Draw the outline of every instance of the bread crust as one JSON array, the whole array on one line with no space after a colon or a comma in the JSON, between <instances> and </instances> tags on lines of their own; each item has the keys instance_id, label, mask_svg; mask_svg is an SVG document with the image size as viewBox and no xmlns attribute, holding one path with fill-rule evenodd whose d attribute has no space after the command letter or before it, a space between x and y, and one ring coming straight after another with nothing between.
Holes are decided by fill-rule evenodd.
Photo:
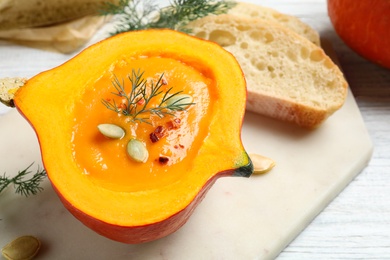
<instances>
[{"instance_id":1,"label":"bread crust","mask_svg":"<svg viewBox=\"0 0 390 260\"><path fill-rule=\"evenodd\" d=\"M247 105L246 109L249 111L279 120L294 123L304 128L312 129L317 127L329 117L331 113L328 111L319 109L287 100L266 95L252 91L248 90Z\"/></svg>"},{"instance_id":2,"label":"bread crust","mask_svg":"<svg viewBox=\"0 0 390 260\"><path fill-rule=\"evenodd\" d=\"M229 11L229 14L251 18L258 18L278 23L279 24L294 31L298 34L306 38L318 46L320 46L320 38L318 32L295 16L290 15L281 13L271 8L263 6L250 3L243 2L239 2L236 6Z\"/></svg>"}]
</instances>

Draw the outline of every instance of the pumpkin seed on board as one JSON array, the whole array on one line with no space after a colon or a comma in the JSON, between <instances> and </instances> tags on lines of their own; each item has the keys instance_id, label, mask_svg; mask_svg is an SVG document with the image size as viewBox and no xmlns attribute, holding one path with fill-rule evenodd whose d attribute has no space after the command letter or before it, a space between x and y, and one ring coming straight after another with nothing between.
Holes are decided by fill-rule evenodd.
<instances>
[{"instance_id":1,"label":"pumpkin seed on board","mask_svg":"<svg viewBox=\"0 0 390 260\"><path fill-rule=\"evenodd\" d=\"M12 107L14 107L13 98L16 91L26 83L27 79L23 78L15 77L17 78L0 78L0 102L7 106Z\"/></svg>"},{"instance_id":2,"label":"pumpkin seed on board","mask_svg":"<svg viewBox=\"0 0 390 260\"><path fill-rule=\"evenodd\" d=\"M32 236L21 236L10 242L10 243L3 247L2 251L2 255L7 259L10 260L28 260L33 259L34 256L36 256L41 246L41 243L36 237Z\"/></svg>"},{"instance_id":3,"label":"pumpkin seed on board","mask_svg":"<svg viewBox=\"0 0 390 260\"><path fill-rule=\"evenodd\" d=\"M132 139L128 142L127 147L127 152L130 157L136 161L145 163L147 160L149 156L149 154L145 144L140 141L136 139Z\"/></svg>"},{"instance_id":4,"label":"pumpkin seed on board","mask_svg":"<svg viewBox=\"0 0 390 260\"><path fill-rule=\"evenodd\" d=\"M96 127L98 127L98 129L104 136L115 139L120 139L125 135L125 131L120 127L114 124L100 124Z\"/></svg>"},{"instance_id":5,"label":"pumpkin seed on board","mask_svg":"<svg viewBox=\"0 0 390 260\"><path fill-rule=\"evenodd\" d=\"M185 109L192 104L193 98L191 95L185 94L177 94L167 100L166 103L167 106L175 106L180 107L183 109Z\"/></svg>"},{"instance_id":6,"label":"pumpkin seed on board","mask_svg":"<svg viewBox=\"0 0 390 260\"><path fill-rule=\"evenodd\" d=\"M250 153L249 156L253 164L254 168L254 174L262 174L267 172L271 170L275 165L275 161L262 155Z\"/></svg>"}]
</instances>

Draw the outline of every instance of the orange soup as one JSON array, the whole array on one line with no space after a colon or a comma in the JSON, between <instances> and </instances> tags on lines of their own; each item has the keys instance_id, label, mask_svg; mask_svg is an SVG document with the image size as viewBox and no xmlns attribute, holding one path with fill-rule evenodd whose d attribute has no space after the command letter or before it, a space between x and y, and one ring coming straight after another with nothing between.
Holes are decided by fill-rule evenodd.
<instances>
[{"instance_id":1,"label":"orange soup","mask_svg":"<svg viewBox=\"0 0 390 260\"><path fill-rule=\"evenodd\" d=\"M73 136L72 141L74 159L85 174L94 182L103 188L122 191L139 191L149 189L156 189L179 180L188 170L191 166L191 158L195 157L200 146L208 134L208 122L212 115L212 94L210 90L214 82L209 75L205 75L195 68L172 58L156 56L125 58L113 65L97 80L88 86L81 100L76 104ZM103 104L102 100L115 104L119 107L124 103L123 97L119 96L113 84L116 78L120 84L124 86L126 93L130 93L132 85L130 79L133 72L143 72L142 78L155 84L161 79L161 94L155 96L146 108L158 107L168 89L170 94L180 92L191 96L193 104L182 111L167 111L172 114L161 116L151 113L145 113L139 116L145 121L135 120L130 116L110 110ZM128 154L126 148L129 141L134 138L139 140L146 146L149 156L146 162L136 162ZM100 124L113 124L124 129L125 135L121 138L113 139L105 136L96 128ZM142 109L144 100L140 100L137 109Z\"/></svg>"}]
</instances>

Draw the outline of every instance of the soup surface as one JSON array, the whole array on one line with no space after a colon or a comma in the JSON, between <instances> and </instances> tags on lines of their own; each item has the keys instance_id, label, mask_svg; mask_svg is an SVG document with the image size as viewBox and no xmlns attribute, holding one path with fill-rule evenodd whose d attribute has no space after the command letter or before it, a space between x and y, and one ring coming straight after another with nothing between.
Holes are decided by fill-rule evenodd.
<instances>
[{"instance_id":1,"label":"soup surface","mask_svg":"<svg viewBox=\"0 0 390 260\"><path fill-rule=\"evenodd\" d=\"M72 142L74 159L85 174L94 182L103 188L119 191L139 191L159 188L179 180L187 172L203 141L208 136L208 122L212 115L212 100L218 99L211 94L213 80L207 75L202 74L199 70L176 59L157 56L125 58L110 67L98 80L90 83L81 99L76 105L74 127ZM166 92L172 94L177 92L190 95L193 99L192 104L182 111L171 111L163 116L159 116L153 113L143 113L136 119L110 109L102 102L114 104L120 109L125 109L126 100L118 95L118 91L114 86L115 79L122 86L127 94L131 93L132 85L130 79L133 74L142 75L142 79L146 80L147 90L154 84L161 83L161 93L150 99L146 109L155 108L159 106ZM130 157L127 152L127 144L132 138L140 141L146 146L149 156L146 162L137 162ZM125 130L125 135L121 138L109 138L103 135L96 127L100 124L114 124ZM140 100L137 104L138 111L143 108L144 100ZM157 134L157 142L153 137Z\"/></svg>"}]
</instances>

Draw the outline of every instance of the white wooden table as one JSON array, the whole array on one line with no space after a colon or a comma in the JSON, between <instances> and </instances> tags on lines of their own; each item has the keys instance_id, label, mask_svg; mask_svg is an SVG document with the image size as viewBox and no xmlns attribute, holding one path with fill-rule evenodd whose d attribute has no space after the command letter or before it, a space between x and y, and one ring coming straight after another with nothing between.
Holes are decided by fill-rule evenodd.
<instances>
[{"instance_id":1,"label":"white wooden table","mask_svg":"<svg viewBox=\"0 0 390 260\"><path fill-rule=\"evenodd\" d=\"M321 36L331 41L335 49L352 91L356 99L375 147L373 157L370 163L354 181L321 213L314 220L278 257L278 259L390 259L390 102L390 70L383 69L366 61L355 54L338 38L327 16L326 0L263 0L258 3L299 17L320 32ZM42 71L57 65L55 58L52 64L48 64L33 66L33 61L23 67L31 67L31 71L27 71L27 77L35 75L37 71ZM20 76L21 68L2 66L0 60L0 76L4 76L6 69L6 76ZM23 56L23 51L17 54ZM0 42L0 46L5 43ZM22 73L26 73L25 68Z\"/></svg>"}]
</instances>

